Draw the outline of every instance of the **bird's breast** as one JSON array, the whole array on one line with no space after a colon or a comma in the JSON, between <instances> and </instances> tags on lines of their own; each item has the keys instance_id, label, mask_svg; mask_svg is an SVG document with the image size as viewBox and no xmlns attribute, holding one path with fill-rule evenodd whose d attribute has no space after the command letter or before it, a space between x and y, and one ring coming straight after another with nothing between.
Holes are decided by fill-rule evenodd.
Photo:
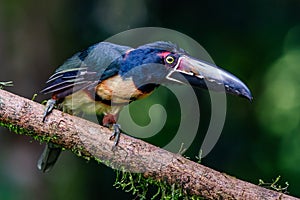
<instances>
[{"instance_id":1,"label":"bird's breast","mask_svg":"<svg viewBox=\"0 0 300 200\"><path fill-rule=\"evenodd\" d=\"M111 106L99 101L95 101L95 100L88 91L84 90L83 90L76 92L66 97L62 103L62 105L64 112L71 113L75 115L82 114L80 113L93 114L104 114L108 113L115 114L119 112L121 110L122 106Z\"/></svg>"},{"instance_id":2,"label":"bird's breast","mask_svg":"<svg viewBox=\"0 0 300 200\"><path fill-rule=\"evenodd\" d=\"M98 84L95 89L96 95L97 95L103 100L109 101L114 104L125 104L130 102L136 100L143 98L149 95L155 89L149 90L144 90L140 88L138 88L132 78L133 77L128 77L124 78L119 75L116 75L105 80Z\"/></svg>"}]
</instances>

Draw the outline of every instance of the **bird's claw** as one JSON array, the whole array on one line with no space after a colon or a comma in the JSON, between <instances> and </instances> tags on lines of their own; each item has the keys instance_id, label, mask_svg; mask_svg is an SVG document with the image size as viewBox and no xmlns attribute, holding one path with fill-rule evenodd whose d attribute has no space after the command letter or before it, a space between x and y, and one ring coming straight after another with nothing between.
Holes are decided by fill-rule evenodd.
<instances>
[{"instance_id":1,"label":"bird's claw","mask_svg":"<svg viewBox=\"0 0 300 200\"><path fill-rule=\"evenodd\" d=\"M113 124L112 126L113 130L113 134L111 135L109 139L112 140L114 139L114 146L112 147L116 147L118 144L121 132L120 129L120 125L118 124Z\"/></svg>"},{"instance_id":2,"label":"bird's claw","mask_svg":"<svg viewBox=\"0 0 300 200\"><path fill-rule=\"evenodd\" d=\"M45 110L43 116L42 122L44 122L46 117L47 117L48 114L50 114L56 104L56 100L55 99L51 99L47 101Z\"/></svg>"}]
</instances>

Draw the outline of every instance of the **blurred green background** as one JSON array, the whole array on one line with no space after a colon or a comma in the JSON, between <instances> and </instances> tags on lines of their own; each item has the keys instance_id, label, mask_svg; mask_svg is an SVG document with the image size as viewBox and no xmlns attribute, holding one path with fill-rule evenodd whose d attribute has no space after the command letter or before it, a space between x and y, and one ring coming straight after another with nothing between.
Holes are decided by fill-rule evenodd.
<instances>
[{"instance_id":1,"label":"blurred green background","mask_svg":"<svg viewBox=\"0 0 300 200\"><path fill-rule=\"evenodd\" d=\"M197 41L210 53L216 64L235 74L248 85L254 96L253 103L228 95L226 122L220 139L211 153L201 161L204 165L258 185L259 178L269 183L281 174L280 185L285 186L285 180L290 184L288 190L291 195L300 196L300 69L300 0L212 1L130 0L126 1L116 0L87 1L69 0L62 1L0 0L0 81L14 80L14 87L6 89L20 95L30 98L44 87L47 79L63 61L78 51L122 31L137 27L152 26L168 28L184 33ZM36 167L36 162L44 146L26 137L8 133L6 129L0 127L0 199L8 200L29 199L106 199L134 199L131 195L112 186L115 179L115 173L110 169L93 161L85 161L68 152L64 152L54 169L48 174L40 173ZM198 136L186 155L193 159L197 156L210 116L210 102L206 91L196 90L199 100L201 112L201 120ZM179 123L178 114L169 114L167 124L162 133L147 141L159 145L168 139ZM162 89L158 93L153 95L151 102L160 102L173 113L178 105L169 91ZM48 97L40 94L36 100L40 101ZM147 110L138 112L138 117L142 116L144 111L147 120Z\"/></svg>"}]
</instances>

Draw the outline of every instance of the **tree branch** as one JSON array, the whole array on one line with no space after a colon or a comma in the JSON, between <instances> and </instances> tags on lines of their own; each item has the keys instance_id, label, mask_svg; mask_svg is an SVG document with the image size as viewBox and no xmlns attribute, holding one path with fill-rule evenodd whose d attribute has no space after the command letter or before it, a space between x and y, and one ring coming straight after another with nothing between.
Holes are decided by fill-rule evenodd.
<instances>
[{"instance_id":1,"label":"tree branch","mask_svg":"<svg viewBox=\"0 0 300 200\"><path fill-rule=\"evenodd\" d=\"M35 138L43 139L47 139L67 149L70 149L86 157L92 157L101 161L112 168L125 169L131 172L143 173L144 177L150 177L156 180L164 180L171 185L176 184L182 187L183 191L191 195L199 195L208 199L298 199L288 195L267 189L232 177L191 161L177 154L172 153L154 146L138 139L122 134L118 146L112 150L113 142L108 139L111 133L109 129L77 117L55 110L49 115L44 123L42 121L42 115L44 111L44 106L40 104L0 89L0 124L10 127L16 128Z\"/></svg>"}]
</instances>

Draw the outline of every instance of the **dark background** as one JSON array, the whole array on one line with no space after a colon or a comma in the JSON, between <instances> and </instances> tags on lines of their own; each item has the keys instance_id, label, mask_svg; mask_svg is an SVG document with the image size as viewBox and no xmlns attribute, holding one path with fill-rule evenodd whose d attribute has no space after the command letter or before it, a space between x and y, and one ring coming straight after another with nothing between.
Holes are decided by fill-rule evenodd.
<instances>
[{"instance_id":1,"label":"dark background","mask_svg":"<svg viewBox=\"0 0 300 200\"><path fill-rule=\"evenodd\" d=\"M290 185L288 190L291 195L300 196L300 85L300 13L300 0L214 1L145 1L137 0L121 1L115 0L93 1L64 0L42 1L1 0L0 5L0 81L14 80L14 87L6 89L29 99L45 86L45 82L55 69L66 59L76 52L117 33L133 28L148 26L154 26L168 28L184 33L197 41L207 50L218 65L235 74L248 85L254 96L253 103L228 95L226 123L220 139L211 153L201 161L204 165L258 185L259 178L269 183L280 175L279 184L284 187L286 180ZM48 174L39 173L35 163L44 147L28 137L11 134L4 128L0 128L0 199L100 199L109 197L113 199L130 199L134 197L112 186L116 175L111 169L92 161L87 162L68 152L64 152L54 169ZM202 136L210 116L207 91L196 90L200 102L202 128L187 155L193 159L198 155ZM169 127L176 127L178 120L174 114L168 117ZM157 137L150 142L157 144L164 139L163 132ZM169 108L178 106L176 102L170 105L169 101L164 103ZM41 101L47 97L40 94L36 100ZM171 130L165 127L164 131L167 135ZM153 97L159 101L159 94Z\"/></svg>"}]
</instances>

